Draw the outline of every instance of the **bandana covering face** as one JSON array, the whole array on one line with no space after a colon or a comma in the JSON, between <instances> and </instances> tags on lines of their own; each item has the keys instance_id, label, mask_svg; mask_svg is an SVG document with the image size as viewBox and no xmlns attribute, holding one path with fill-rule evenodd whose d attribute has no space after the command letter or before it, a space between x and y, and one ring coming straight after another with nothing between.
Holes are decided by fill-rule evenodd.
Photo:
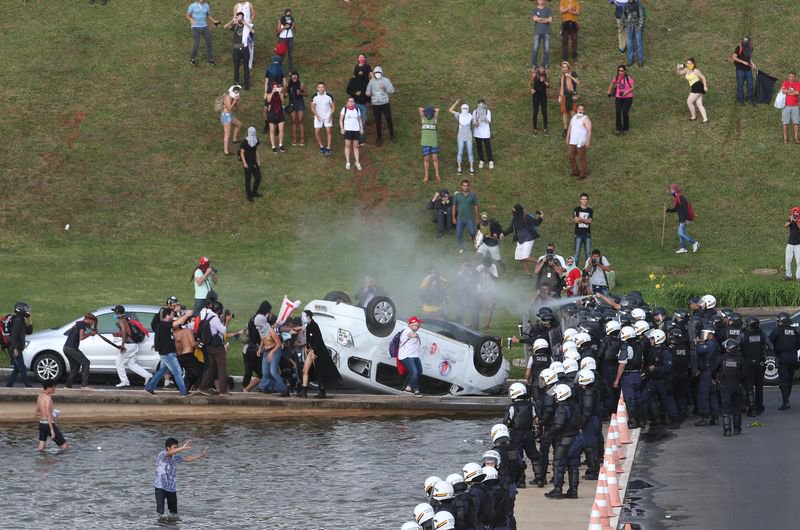
<instances>
[{"instance_id":1,"label":"bandana covering face","mask_svg":"<svg viewBox=\"0 0 800 530\"><path fill-rule=\"evenodd\" d=\"M249 127L247 132L247 136L246 139L250 147L255 147L258 141L257 135L257 131L255 127Z\"/></svg>"},{"instance_id":2,"label":"bandana covering face","mask_svg":"<svg viewBox=\"0 0 800 530\"><path fill-rule=\"evenodd\" d=\"M234 98L238 98L239 96L238 89L239 91L241 87L238 85L234 85L229 88L228 93L230 97Z\"/></svg>"}]
</instances>

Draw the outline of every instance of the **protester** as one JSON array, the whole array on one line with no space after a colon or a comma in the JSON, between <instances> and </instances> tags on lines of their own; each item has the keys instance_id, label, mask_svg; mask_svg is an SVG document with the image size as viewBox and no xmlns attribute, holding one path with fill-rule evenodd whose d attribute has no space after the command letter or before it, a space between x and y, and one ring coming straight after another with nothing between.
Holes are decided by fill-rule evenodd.
<instances>
[{"instance_id":1,"label":"protester","mask_svg":"<svg viewBox=\"0 0 800 530\"><path fill-rule=\"evenodd\" d=\"M204 256L198 259L198 264L193 271L189 281L193 283L194 287L194 301L193 314L198 315L205 306L207 298L213 298L215 301L217 297L213 287L218 281L216 269L210 263L210 259Z\"/></svg>"},{"instance_id":2,"label":"protester","mask_svg":"<svg viewBox=\"0 0 800 530\"><path fill-rule=\"evenodd\" d=\"M155 331L154 348L159 354L160 360L160 367L145 385L145 392L155 396L155 388L168 369L182 397L189 396L185 384L181 367L177 355L177 348L173 331L185 323L191 316L191 312L187 312L178 317L171 308L165 308L160 311L161 318L158 326Z\"/></svg>"},{"instance_id":3,"label":"protester","mask_svg":"<svg viewBox=\"0 0 800 530\"><path fill-rule=\"evenodd\" d=\"M488 107L485 100L482 98L477 101L477 106L472 115L473 121L473 134L475 139L479 161L479 168L484 168L485 161L488 161L489 169L494 169L494 162L491 141L491 127L492 115L491 111ZM486 158L484 158L484 147L486 151Z\"/></svg>"},{"instance_id":4,"label":"protester","mask_svg":"<svg viewBox=\"0 0 800 530\"><path fill-rule=\"evenodd\" d=\"M789 228L789 234L785 252L785 275L784 279L788 281L792 279L792 262L794 259L796 267L795 274L795 279L800 281L800 208L796 207L791 209L791 215L784 225L784 228Z\"/></svg>"},{"instance_id":5,"label":"protester","mask_svg":"<svg viewBox=\"0 0 800 530\"><path fill-rule=\"evenodd\" d=\"M177 353L178 362L183 370L183 376L185 385L188 391L195 391L200 380L201 380L204 366L196 356L197 342L194 333L192 322L187 321L179 327L173 329L173 335L175 342ZM172 308L175 314L180 317L189 312L182 306Z\"/></svg>"},{"instance_id":6,"label":"protester","mask_svg":"<svg viewBox=\"0 0 800 530\"><path fill-rule=\"evenodd\" d=\"M635 51L637 65L641 68L644 64L644 55L643 36L645 21L645 16L644 7L641 0L628 0L624 8L625 22L625 26L627 38L627 48L628 66L633 65Z\"/></svg>"},{"instance_id":7,"label":"protester","mask_svg":"<svg viewBox=\"0 0 800 530\"><path fill-rule=\"evenodd\" d=\"M371 100L376 126L376 145L380 147L382 144L382 121L385 116L391 142L395 142L395 137L390 102L390 95L395 93L395 89L389 78L384 76L383 70L380 66L376 66L373 71L373 77L367 85L366 94Z\"/></svg>"},{"instance_id":8,"label":"protester","mask_svg":"<svg viewBox=\"0 0 800 530\"><path fill-rule=\"evenodd\" d=\"M593 222L593 209L588 206L589 200L589 195L583 192L580 196L580 204L573 211L572 219L575 224L574 237L575 250L574 257L576 263L579 263L581 249L583 246L585 258L589 257L591 245L591 229Z\"/></svg>"},{"instance_id":9,"label":"protester","mask_svg":"<svg viewBox=\"0 0 800 530\"><path fill-rule=\"evenodd\" d=\"M457 99L448 110L455 118L458 123L457 142L457 173L462 175L462 168L463 152L466 147L470 169L470 174L474 175L474 159L473 155L472 130L473 121L472 116L469 111L469 106L466 104L461 105L460 112L456 112L455 108L461 100Z\"/></svg>"},{"instance_id":10,"label":"protester","mask_svg":"<svg viewBox=\"0 0 800 530\"><path fill-rule=\"evenodd\" d=\"M476 194L470 190L470 181L465 179L461 181L461 189L454 194L453 200L452 219L453 223L456 227L457 244L459 254L463 254L464 248L463 233L466 228L473 241L475 236L475 225L478 218L478 199Z\"/></svg>"},{"instance_id":11,"label":"protester","mask_svg":"<svg viewBox=\"0 0 800 530\"><path fill-rule=\"evenodd\" d=\"M564 277L563 291L562 295L570 297L576 296L580 285L581 271L575 264L576 262L574 256L569 256L566 260L566 267Z\"/></svg>"},{"instance_id":12,"label":"protester","mask_svg":"<svg viewBox=\"0 0 800 530\"><path fill-rule=\"evenodd\" d=\"M572 71L569 61L563 61L561 64L561 75L559 84L558 101L559 101L563 125L563 137L567 138L567 130L571 117L575 114L577 106L576 101L578 97L577 92L577 87L580 83L577 72Z\"/></svg>"},{"instance_id":13,"label":"protester","mask_svg":"<svg viewBox=\"0 0 800 530\"><path fill-rule=\"evenodd\" d=\"M244 74L244 89L249 91L250 87L249 47L248 42L249 33L252 29L252 24L246 20L244 12L237 12L232 20L225 24L224 28L231 31L233 40L232 45L232 58L234 77L233 76L234 84L238 85L240 81L240 66L243 66Z\"/></svg>"},{"instance_id":14,"label":"protester","mask_svg":"<svg viewBox=\"0 0 800 530\"><path fill-rule=\"evenodd\" d=\"M300 79L298 71L293 71L290 76L287 88L289 104L291 110L292 128L292 146L305 146L304 117L306 109L305 98L308 94L306 86Z\"/></svg>"},{"instance_id":15,"label":"protester","mask_svg":"<svg viewBox=\"0 0 800 530\"><path fill-rule=\"evenodd\" d=\"M369 82L369 76L371 69L367 63L364 54L359 54L359 63L354 69L354 74L348 83L346 90L347 94L352 97L361 117L363 128L366 129L367 117L367 107L369 99L366 94L367 86ZM361 132L359 139L359 146L363 146L366 138L365 132Z\"/></svg>"},{"instance_id":16,"label":"protester","mask_svg":"<svg viewBox=\"0 0 800 530\"><path fill-rule=\"evenodd\" d=\"M281 57L277 55L273 55L270 63L265 72L264 98L265 102L265 107L268 105L270 96L275 85L285 86L286 82L286 72L282 63ZM266 123L264 132L267 133Z\"/></svg>"},{"instance_id":17,"label":"protester","mask_svg":"<svg viewBox=\"0 0 800 530\"><path fill-rule=\"evenodd\" d=\"M540 108L542 115L544 136L548 135L547 93L547 91L550 85L548 73L545 67L540 65L535 70L531 69L530 79L528 85L531 95L533 111L533 132L534 136L538 136L538 117Z\"/></svg>"},{"instance_id":18,"label":"protester","mask_svg":"<svg viewBox=\"0 0 800 530\"><path fill-rule=\"evenodd\" d=\"M258 192L261 181L261 163L257 148L260 144L257 135L257 131L255 127L249 127L247 131L247 135L240 145L239 156L243 166L245 184L245 188L247 199L252 202L254 198L263 196Z\"/></svg>"},{"instance_id":19,"label":"protester","mask_svg":"<svg viewBox=\"0 0 800 530\"><path fill-rule=\"evenodd\" d=\"M619 53L625 53L627 46L627 38L625 24L625 7L629 0L611 0L611 2L615 7L615 16L617 28L618 47Z\"/></svg>"},{"instance_id":20,"label":"protester","mask_svg":"<svg viewBox=\"0 0 800 530\"><path fill-rule=\"evenodd\" d=\"M709 121L707 115L706 110L703 104L703 96L708 90L708 85L707 80L700 70L696 68L696 64L694 58L689 57L685 64L678 64L676 68L677 75L685 77L690 87L690 93L687 99L687 104L691 116L690 121L696 121L695 105L703 118L702 124Z\"/></svg>"},{"instance_id":21,"label":"protester","mask_svg":"<svg viewBox=\"0 0 800 530\"><path fill-rule=\"evenodd\" d=\"M296 21L293 16L291 9L286 9L278 21L277 29L278 37L278 41L286 44L286 53L288 62L287 66L289 71L293 71L293 57L294 39L297 28Z\"/></svg>"},{"instance_id":22,"label":"protester","mask_svg":"<svg viewBox=\"0 0 800 530\"><path fill-rule=\"evenodd\" d=\"M240 91L241 87L238 85L234 85L229 88L227 93L223 97L223 107L220 117L220 121L223 126L224 131L223 144L223 151L225 155L230 155L228 147L231 142L235 144L239 142L238 137L239 131L241 127L241 122L233 115L233 111L238 109L240 104ZM231 127L233 124L233 134L231 139Z\"/></svg>"},{"instance_id":23,"label":"protester","mask_svg":"<svg viewBox=\"0 0 800 530\"><path fill-rule=\"evenodd\" d=\"M532 276L528 268L528 262L533 261L530 257L536 240L539 236L538 228L543 221L544 214L539 210L535 211L536 217L530 215L525 212L520 204L515 204L512 209L512 219L510 225L503 233L505 235L513 234L513 240L517 243L514 258L516 261L520 262L524 271L528 276Z\"/></svg>"},{"instance_id":24,"label":"protester","mask_svg":"<svg viewBox=\"0 0 800 530\"><path fill-rule=\"evenodd\" d=\"M542 65L545 69L549 68L549 58L551 42L550 26L553 20L551 7L546 4L546 0L537 0L536 6L532 10L532 18L534 22L534 31L532 55L532 72L539 67L538 54L540 47L543 47Z\"/></svg>"},{"instance_id":25,"label":"protester","mask_svg":"<svg viewBox=\"0 0 800 530\"><path fill-rule=\"evenodd\" d=\"M165 450L160 452L156 460L156 477L154 482L157 514L162 521L178 521L176 485L177 464L183 462L193 462L204 458L207 454L207 447L199 454L185 457L179 453L192 448L189 440L185 441L183 445L179 445L178 441L174 438L168 438L165 443ZM164 505L166 499L169 514L165 517L164 512Z\"/></svg>"},{"instance_id":26,"label":"protester","mask_svg":"<svg viewBox=\"0 0 800 530\"><path fill-rule=\"evenodd\" d=\"M317 378L318 390L317 398L327 398L326 388L330 385L340 381L341 377L332 359L329 351L323 340L319 326L313 319L313 313L309 310L304 310L302 317L302 322L305 327L306 339L306 357L303 369L302 390L302 397L306 398L310 374L310 369L314 369Z\"/></svg>"},{"instance_id":27,"label":"protester","mask_svg":"<svg viewBox=\"0 0 800 530\"><path fill-rule=\"evenodd\" d=\"M800 82L798 82L795 71L790 71L787 80L782 83L781 90L785 96L785 105L782 111L783 134L784 144L788 144L787 132L789 124L793 125L795 144L800 144L800 137L799 133L800 123Z\"/></svg>"},{"instance_id":28,"label":"protester","mask_svg":"<svg viewBox=\"0 0 800 530\"><path fill-rule=\"evenodd\" d=\"M80 342L92 336L97 334L97 319L95 315L91 313L86 313L83 319L76 322L73 327L69 330L63 349L63 351L69 362L70 367L70 371L65 384L65 388L71 388L80 367L81 373L81 390L92 390L89 385L90 367L90 362L83 352L80 351Z\"/></svg>"},{"instance_id":29,"label":"protester","mask_svg":"<svg viewBox=\"0 0 800 530\"><path fill-rule=\"evenodd\" d=\"M264 393L277 393L284 397L289 397L289 391L283 380L280 369L280 363L282 355L282 344L281 339L275 327L278 317L270 312L266 315L258 314L254 322L261 337L259 352L262 362L261 370L262 374L261 382L257 386L258 391ZM259 311L264 310L260 307Z\"/></svg>"},{"instance_id":30,"label":"protester","mask_svg":"<svg viewBox=\"0 0 800 530\"><path fill-rule=\"evenodd\" d=\"M335 110L335 104L332 97L326 91L326 86L324 82L320 81L317 85L317 92L312 99L311 108L314 118L315 137L319 146L319 151L321 155L332 156L331 144L332 140L332 117ZM326 129L327 147L323 145L321 131L323 127Z\"/></svg>"},{"instance_id":31,"label":"protester","mask_svg":"<svg viewBox=\"0 0 800 530\"><path fill-rule=\"evenodd\" d=\"M438 155L440 151L438 144L438 123L439 107L433 107L429 106L425 108L418 107L421 123L421 138L420 143L423 157L424 177L423 182L429 182L429 171L430 161L432 157L436 181L441 183ZM440 236L442 231L440 226Z\"/></svg>"},{"instance_id":32,"label":"protester","mask_svg":"<svg viewBox=\"0 0 800 530\"><path fill-rule=\"evenodd\" d=\"M441 238L445 233L453 228L452 217L452 203L451 203L448 190L444 189L436 192L433 197L428 203L427 208L434 211L434 217L433 221L437 224L437 238Z\"/></svg>"},{"instance_id":33,"label":"protester","mask_svg":"<svg viewBox=\"0 0 800 530\"><path fill-rule=\"evenodd\" d=\"M677 213L678 217L678 228L677 230L680 243L680 248L675 252L678 254L687 253L687 244L692 245L692 252L696 252L700 248L700 243L692 238L687 231L687 223L694 220L690 205L688 200L682 193L678 184L674 183L670 185L670 192L673 198L673 207L664 209L670 213Z\"/></svg>"},{"instance_id":34,"label":"protester","mask_svg":"<svg viewBox=\"0 0 800 530\"><path fill-rule=\"evenodd\" d=\"M591 121L585 113L585 105L579 104L577 107L577 113L571 119L567 133L567 137L565 141L568 146L568 156L571 168L571 175L580 180L587 178L587 152L591 145L592 129ZM579 171L576 160L579 156L581 164Z\"/></svg>"},{"instance_id":35,"label":"protester","mask_svg":"<svg viewBox=\"0 0 800 530\"><path fill-rule=\"evenodd\" d=\"M119 354L115 362L117 371L120 381L116 386L118 388L124 388L130 386L126 371L130 370L144 379L144 383L146 386L152 376L146 369L139 365L136 359L136 355L139 350L139 346L133 339L131 327L134 325L126 314L125 306L117 305L113 309L114 317L117 321L118 330L113 335L122 339L122 344L119 348Z\"/></svg>"},{"instance_id":36,"label":"protester","mask_svg":"<svg viewBox=\"0 0 800 530\"><path fill-rule=\"evenodd\" d=\"M599 249L594 249L590 257L586 262L584 268L584 272L588 273L590 277L589 281L592 293L593 294L599 293L605 296L609 296L609 287L607 273L613 270L609 262Z\"/></svg>"},{"instance_id":37,"label":"protester","mask_svg":"<svg viewBox=\"0 0 800 530\"><path fill-rule=\"evenodd\" d=\"M750 37L746 34L742 39L741 43L735 48L730 58L734 63L736 71L737 89L737 103L741 105L745 105L745 97L751 104L755 106L753 83L753 70L758 68L752 60L753 48ZM747 83L747 94L744 93L744 84Z\"/></svg>"},{"instance_id":38,"label":"protester","mask_svg":"<svg viewBox=\"0 0 800 530\"><path fill-rule=\"evenodd\" d=\"M356 106L354 97L350 96L347 100L346 105L342 108L339 118L339 127L344 139L345 146L344 150L346 162L346 170L351 168L350 157L350 153L352 149L356 170L361 171L362 167L360 163L359 150L360 140L364 131L364 125L361 110Z\"/></svg>"},{"instance_id":39,"label":"protester","mask_svg":"<svg viewBox=\"0 0 800 530\"><path fill-rule=\"evenodd\" d=\"M402 389L406 392L413 393L415 397L422 397L420 390L419 381L422 371L422 366L420 358L422 348L421 345L421 339L417 333L424 321L417 316L413 316L407 320L407 327L402 330L401 335L398 354L398 358L409 373L408 384Z\"/></svg>"},{"instance_id":40,"label":"protester","mask_svg":"<svg viewBox=\"0 0 800 530\"><path fill-rule=\"evenodd\" d=\"M38 435L39 440L37 450L41 452L45 449L47 438L51 437L58 447L62 450L66 450L69 446L55 422L55 418L61 414L53 407L52 395L56 392L55 380L46 380L42 383L43 391L38 395L35 413L39 418Z\"/></svg>"},{"instance_id":41,"label":"protester","mask_svg":"<svg viewBox=\"0 0 800 530\"><path fill-rule=\"evenodd\" d=\"M568 54L569 42L571 39L572 45L572 61L576 62L578 58L578 32L579 28L578 21L578 17L580 14L580 0L560 0L560 10L562 21L561 31L562 41L562 61L568 61Z\"/></svg>"},{"instance_id":42,"label":"protester","mask_svg":"<svg viewBox=\"0 0 800 530\"><path fill-rule=\"evenodd\" d=\"M503 237L503 230L499 222L494 219L490 218L487 212L482 212L480 216L480 220L476 234L477 253L482 256L491 258L494 263L499 264L503 261L500 252L499 242Z\"/></svg>"},{"instance_id":43,"label":"protester","mask_svg":"<svg viewBox=\"0 0 800 530\"><path fill-rule=\"evenodd\" d=\"M244 1L240 1L234 5L232 12L233 16L235 17L237 13L242 12L244 15L244 20L251 25L249 27L245 26L243 33L243 40L248 51L247 61L245 63L245 68L252 70L255 55L254 51L255 33L252 26L256 18L255 10L251 2L246 0Z\"/></svg>"},{"instance_id":44,"label":"protester","mask_svg":"<svg viewBox=\"0 0 800 530\"><path fill-rule=\"evenodd\" d=\"M612 80L608 90L608 97L615 97L615 113L616 119L615 134L626 134L629 130L629 114L633 101L633 95L634 79L628 74L626 65L619 64L617 74Z\"/></svg>"},{"instance_id":45,"label":"protester","mask_svg":"<svg viewBox=\"0 0 800 530\"><path fill-rule=\"evenodd\" d=\"M27 371L22 353L26 346L26 334L31 334L33 330L30 320L31 318L30 307L26 302L17 302L14 307L11 326L8 351L10 359L11 371L6 380L6 387L13 387L18 375L26 388L32 387L28 377Z\"/></svg>"},{"instance_id":46,"label":"protester","mask_svg":"<svg viewBox=\"0 0 800 530\"><path fill-rule=\"evenodd\" d=\"M193 36L193 45L190 57L190 61L193 66L197 66L196 58L201 36L205 42L208 63L212 65L216 65L214 58L212 45L211 34L207 21L209 20L217 26L221 25L219 21L213 18L211 7L205 0L197 0L188 6L186 17L191 24Z\"/></svg>"},{"instance_id":47,"label":"protester","mask_svg":"<svg viewBox=\"0 0 800 530\"><path fill-rule=\"evenodd\" d=\"M269 124L269 133L272 152L274 154L278 152L284 153L285 151L283 144L285 117L283 86L274 84L268 99L268 104L264 108L267 121ZM275 138L276 128L278 133L278 146L275 145Z\"/></svg>"},{"instance_id":48,"label":"protester","mask_svg":"<svg viewBox=\"0 0 800 530\"><path fill-rule=\"evenodd\" d=\"M241 1L234 5L232 14L235 17L237 13L242 12L246 21L252 26L256 18L256 14L253 6L250 1L244 0L246 1Z\"/></svg>"},{"instance_id":49,"label":"protester","mask_svg":"<svg viewBox=\"0 0 800 530\"><path fill-rule=\"evenodd\" d=\"M269 337L269 318L272 312L272 307L270 303L265 300L259 306L255 314L250 320L247 325L247 342L244 347L243 353L244 359L244 374L242 382L244 392L249 392L258 386L263 378L262 361L263 356L262 351L262 345L265 339Z\"/></svg>"}]
</instances>

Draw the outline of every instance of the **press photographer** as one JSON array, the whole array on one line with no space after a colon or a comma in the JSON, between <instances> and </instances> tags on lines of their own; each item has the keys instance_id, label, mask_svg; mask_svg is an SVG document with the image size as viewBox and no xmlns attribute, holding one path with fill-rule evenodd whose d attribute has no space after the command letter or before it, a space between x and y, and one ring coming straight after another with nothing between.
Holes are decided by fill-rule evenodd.
<instances>
[{"instance_id":1,"label":"press photographer","mask_svg":"<svg viewBox=\"0 0 800 530\"><path fill-rule=\"evenodd\" d=\"M587 259L584 270L590 277L589 282L593 294L599 293L608 296L609 292L607 273L613 270L609 262L599 249L593 249L590 259Z\"/></svg>"},{"instance_id":2,"label":"press photographer","mask_svg":"<svg viewBox=\"0 0 800 530\"><path fill-rule=\"evenodd\" d=\"M537 276L537 289L539 289L544 285L548 286L548 291L555 297L559 297L562 290L563 276L566 271L566 263L563 257L555 253L555 247L554 243L549 243L546 247L546 253L537 260L537 264L534 272Z\"/></svg>"}]
</instances>

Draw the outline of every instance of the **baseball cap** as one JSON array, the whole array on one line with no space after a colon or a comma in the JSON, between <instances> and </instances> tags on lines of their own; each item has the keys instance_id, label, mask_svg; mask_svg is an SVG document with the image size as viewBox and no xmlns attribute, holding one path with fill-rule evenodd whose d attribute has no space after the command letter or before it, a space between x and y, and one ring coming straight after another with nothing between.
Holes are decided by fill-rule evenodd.
<instances>
[{"instance_id":1,"label":"baseball cap","mask_svg":"<svg viewBox=\"0 0 800 530\"><path fill-rule=\"evenodd\" d=\"M407 322L409 325L414 324L421 324L425 322L417 316L413 316L409 318Z\"/></svg>"}]
</instances>

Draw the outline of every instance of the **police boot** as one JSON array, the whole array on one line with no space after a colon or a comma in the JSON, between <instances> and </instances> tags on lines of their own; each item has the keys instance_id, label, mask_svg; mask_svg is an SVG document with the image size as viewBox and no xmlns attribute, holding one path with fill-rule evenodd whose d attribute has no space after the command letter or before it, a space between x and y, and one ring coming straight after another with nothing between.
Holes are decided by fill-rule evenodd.
<instances>
[{"instance_id":1,"label":"police boot","mask_svg":"<svg viewBox=\"0 0 800 530\"><path fill-rule=\"evenodd\" d=\"M747 392L747 401L748 405L747 410L747 417L756 417L756 405L754 393L750 389Z\"/></svg>"},{"instance_id":2,"label":"police boot","mask_svg":"<svg viewBox=\"0 0 800 530\"><path fill-rule=\"evenodd\" d=\"M704 415L701 419L694 423L694 425L699 427L704 426L708 426L709 424L709 417Z\"/></svg>"},{"instance_id":3,"label":"police boot","mask_svg":"<svg viewBox=\"0 0 800 530\"><path fill-rule=\"evenodd\" d=\"M546 473L544 472L544 468L541 461L533 462L533 469L535 477L529 484L534 485L540 488L544 487L546 483Z\"/></svg>"},{"instance_id":4,"label":"police boot","mask_svg":"<svg viewBox=\"0 0 800 530\"><path fill-rule=\"evenodd\" d=\"M674 417L670 417L669 419L668 428L671 429L679 429L681 425L680 418L676 416Z\"/></svg>"},{"instance_id":5,"label":"police boot","mask_svg":"<svg viewBox=\"0 0 800 530\"><path fill-rule=\"evenodd\" d=\"M525 489L526 487L526 474L524 470L522 470L519 478L515 486L519 489Z\"/></svg>"},{"instance_id":6,"label":"police boot","mask_svg":"<svg viewBox=\"0 0 800 530\"><path fill-rule=\"evenodd\" d=\"M719 421L719 419L717 415L713 415L710 417L709 424L713 426L718 425Z\"/></svg>"},{"instance_id":7,"label":"police boot","mask_svg":"<svg viewBox=\"0 0 800 530\"><path fill-rule=\"evenodd\" d=\"M562 499L564 495L563 494L563 488L565 468L563 464L556 463L554 466L554 475L553 480L554 488L549 492L545 493L545 497L552 499Z\"/></svg>"},{"instance_id":8,"label":"police boot","mask_svg":"<svg viewBox=\"0 0 800 530\"><path fill-rule=\"evenodd\" d=\"M579 471L579 467L569 467L569 487L564 497L570 499L577 499L578 497Z\"/></svg>"},{"instance_id":9,"label":"police boot","mask_svg":"<svg viewBox=\"0 0 800 530\"><path fill-rule=\"evenodd\" d=\"M733 435L737 435L741 434L742 430L742 417L740 413L735 413L733 416Z\"/></svg>"},{"instance_id":10,"label":"police boot","mask_svg":"<svg viewBox=\"0 0 800 530\"><path fill-rule=\"evenodd\" d=\"M789 408L788 401L788 394L785 385L781 384L779 388L780 388L781 395L782 399L782 405L777 409L782 411L787 409Z\"/></svg>"},{"instance_id":11,"label":"police boot","mask_svg":"<svg viewBox=\"0 0 800 530\"><path fill-rule=\"evenodd\" d=\"M587 469L584 475L584 479L589 480L598 480L597 465L597 460L595 454L593 450L586 452L586 459Z\"/></svg>"},{"instance_id":12,"label":"police boot","mask_svg":"<svg viewBox=\"0 0 800 530\"><path fill-rule=\"evenodd\" d=\"M760 415L765 409L763 405L763 386L756 386L755 391L756 414Z\"/></svg>"},{"instance_id":13,"label":"police boot","mask_svg":"<svg viewBox=\"0 0 800 530\"><path fill-rule=\"evenodd\" d=\"M727 437L732 436L731 426L732 428L732 419L730 415L722 415L723 435Z\"/></svg>"}]
</instances>

